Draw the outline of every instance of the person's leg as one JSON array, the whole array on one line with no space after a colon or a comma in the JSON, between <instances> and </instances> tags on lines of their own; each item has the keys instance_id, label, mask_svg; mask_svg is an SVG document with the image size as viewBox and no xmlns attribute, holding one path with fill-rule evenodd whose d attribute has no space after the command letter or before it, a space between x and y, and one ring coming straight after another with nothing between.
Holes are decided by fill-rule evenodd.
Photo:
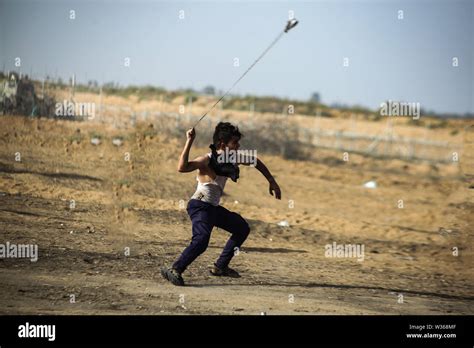
<instances>
[{"instance_id":1,"label":"person's leg","mask_svg":"<svg viewBox=\"0 0 474 348\"><path fill-rule=\"evenodd\" d=\"M184 272L189 265L200 255L206 250L209 242L212 229L213 228L216 214L215 207L207 203L195 200L191 200L188 205L187 211L192 221L192 239L190 245L183 251L181 255L172 266L176 270L180 273Z\"/></svg>"},{"instance_id":2,"label":"person's leg","mask_svg":"<svg viewBox=\"0 0 474 348\"><path fill-rule=\"evenodd\" d=\"M225 246L215 265L220 269L226 269L234 255L235 248L240 248L241 246L248 236L250 232L250 228L247 222L239 214L232 212L221 206L217 207L216 221L215 226L224 229L232 234Z\"/></svg>"},{"instance_id":3,"label":"person's leg","mask_svg":"<svg viewBox=\"0 0 474 348\"><path fill-rule=\"evenodd\" d=\"M213 227L209 224L201 221L193 222L192 230L193 235L191 243L185 249L180 256L175 262L172 267L180 273L183 273L190 264L200 255L206 250L208 245L212 228Z\"/></svg>"}]
</instances>

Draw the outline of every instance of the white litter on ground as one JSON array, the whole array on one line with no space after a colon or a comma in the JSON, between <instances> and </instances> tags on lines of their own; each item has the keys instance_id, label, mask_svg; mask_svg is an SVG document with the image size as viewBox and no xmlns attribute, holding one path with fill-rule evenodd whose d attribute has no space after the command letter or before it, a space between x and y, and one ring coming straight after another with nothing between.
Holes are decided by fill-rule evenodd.
<instances>
[{"instance_id":1,"label":"white litter on ground","mask_svg":"<svg viewBox=\"0 0 474 348\"><path fill-rule=\"evenodd\" d=\"M92 145L99 145L101 143L100 139L95 137L96 138L91 138L90 142L91 142Z\"/></svg>"},{"instance_id":2,"label":"white litter on ground","mask_svg":"<svg viewBox=\"0 0 474 348\"><path fill-rule=\"evenodd\" d=\"M284 227L288 227L290 226L288 222L289 221L283 220L279 222L278 225L279 226Z\"/></svg>"},{"instance_id":3,"label":"white litter on ground","mask_svg":"<svg viewBox=\"0 0 474 348\"><path fill-rule=\"evenodd\" d=\"M123 143L122 139L118 138L114 138L112 141L112 144L116 146L121 146Z\"/></svg>"},{"instance_id":4,"label":"white litter on ground","mask_svg":"<svg viewBox=\"0 0 474 348\"><path fill-rule=\"evenodd\" d=\"M377 188L377 184L376 181L370 181L366 182L363 186L366 188L374 189Z\"/></svg>"}]
</instances>

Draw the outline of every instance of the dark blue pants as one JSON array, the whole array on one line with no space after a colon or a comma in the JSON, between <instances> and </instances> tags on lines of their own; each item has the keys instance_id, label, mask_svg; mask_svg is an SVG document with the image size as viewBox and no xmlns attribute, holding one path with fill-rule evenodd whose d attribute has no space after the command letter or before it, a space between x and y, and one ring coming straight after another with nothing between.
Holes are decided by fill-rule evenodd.
<instances>
[{"instance_id":1,"label":"dark blue pants","mask_svg":"<svg viewBox=\"0 0 474 348\"><path fill-rule=\"evenodd\" d=\"M216 262L217 267L222 268L227 267L234 255L235 248L241 246L249 234L250 230L248 223L238 214L230 211L221 206L214 206L208 203L193 199L188 202L187 211L192 221L192 239L190 244L182 253L178 260L173 264L173 268L180 272L184 272L187 267L201 254L207 249L209 242L212 230L214 226L221 228L231 233L231 236L227 242L222 253Z\"/></svg>"}]
</instances>

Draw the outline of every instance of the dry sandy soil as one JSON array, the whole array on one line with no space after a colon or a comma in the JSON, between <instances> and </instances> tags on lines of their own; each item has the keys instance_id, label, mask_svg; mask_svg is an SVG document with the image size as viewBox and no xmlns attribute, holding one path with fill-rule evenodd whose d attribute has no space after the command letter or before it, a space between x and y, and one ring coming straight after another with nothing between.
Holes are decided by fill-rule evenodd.
<instances>
[{"instance_id":1,"label":"dry sandy soil","mask_svg":"<svg viewBox=\"0 0 474 348\"><path fill-rule=\"evenodd\" d=\"M238 185L229 181L222 205L245 216L251 227L251 234L232 264L243 276L237 279L210 277L208 270L228 237L226 231L214 230L209 249L193 263L185 274L186 287L175 287L161 279L159 268L172 262L187 244L191 235L191 225L184 208L196 185L194 174L178 174L175 166L184 141L162 134L150 136L146 125L126 130L99 127L95 124L2 116L0 120L0 243L38 244L40 257L36 263L26 259L0 259L0 310L2 314L261 314L474 314L473 236L474 232L474 194L467 176L473 162L463 162L473 153L474 139L465 134L465 155L460 164L438 165L366 158L354 155L345 163L337 152L318 150L317 161L292 161L265 155L263 149L257 149L283 189L283 200L279 201L270 196L265 180L255 169L243 167ZM364 244L364 260L325 257L325 244ZM92 132L102 133L102 143L96 147L89 142ZM118 134L126 138L122 147L112 146L112 138ZM379 186L375 189L363 188L363 183L374 179ZM205 148L192 149L192 156L206 152ZM289 227L277 226L281 220L289 221ZM21 161L15 161L15 153L20 153ZM458 248L458 256L453 255L453 247ZM131 160L124 160L128 151Z\"/></svg>"}]
</instances>

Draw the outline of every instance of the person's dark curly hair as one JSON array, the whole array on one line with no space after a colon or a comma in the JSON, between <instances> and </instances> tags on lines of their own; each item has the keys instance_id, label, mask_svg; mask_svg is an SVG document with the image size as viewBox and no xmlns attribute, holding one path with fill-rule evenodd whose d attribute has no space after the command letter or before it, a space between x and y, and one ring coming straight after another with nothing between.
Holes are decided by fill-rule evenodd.
<instances>
[{"instance_id":1,"label":"person's dark curly hair","mask_svg":"<svg viewBox=\"0 0 474 348\"><path fill-rule=\"evenodd\" d=\"M218 146L220 141L221 141L226 144L235 136L239 138L243 137L238 128L238 127L235 126L228 122L219 122L216 127L214 132L213 139L213 143L216 147Z\"/></svg>"}]
</instances>

